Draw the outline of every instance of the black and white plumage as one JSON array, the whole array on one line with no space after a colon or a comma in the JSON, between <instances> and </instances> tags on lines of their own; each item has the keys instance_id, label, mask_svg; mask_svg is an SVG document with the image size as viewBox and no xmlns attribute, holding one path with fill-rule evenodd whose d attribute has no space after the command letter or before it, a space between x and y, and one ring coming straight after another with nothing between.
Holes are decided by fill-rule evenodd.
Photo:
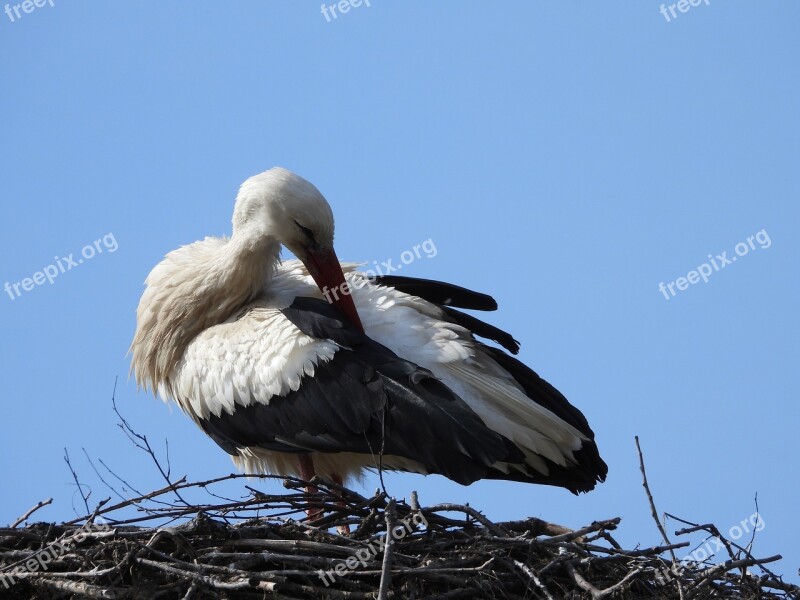
<instances>
[{"instance_id":1,"label":"black and white plumage","mask_svg":"<svg viewBox=\"0 0 800 600\"><path fill-rule=\"evenodd\" d=\"M465 485L480 479L503 479L560 486L575 492L590 490L607 475L586 419L557 390L507 352L479 341L475 336L494 341L515 355L519 346L511 335L458 309L496 310L492 297L441 282L391 276L369 279L350 264L340 264L333 250L333 217L327 202L314 186L288 171L275 168L247 180L239 190L230 239L210 238L175 250L151 271L137 313L137 329L131 351L137 382L176 402L245 471L309 477L315 473L339 482L358 475L367 467L440 474ZM279 262L280 245L286 245L300 260Z\"/></svg>"}]
</instances>

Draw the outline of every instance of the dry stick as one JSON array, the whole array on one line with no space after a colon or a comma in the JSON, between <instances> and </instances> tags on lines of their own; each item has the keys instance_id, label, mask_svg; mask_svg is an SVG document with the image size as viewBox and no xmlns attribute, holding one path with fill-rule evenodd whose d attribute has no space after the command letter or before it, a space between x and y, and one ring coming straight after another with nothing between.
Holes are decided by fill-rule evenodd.
<instances>
[{"instance_id":1,"label":"dry stick","mask_svg":"<svg viewBox=\"0 0 800 600\"><path fill-rule=\"evenodd\" d=\"M392 497L390 497L385 509L385 516L387 528L385 545L381 577L378 596L378 600L388 600L389 588L391 584L391 574L392 554L394 546L394 538L393 534L396 521L396 500Z\"/></svg>"},{"instance_id":2,"label":"dry stick","mask_svg":"<svg viewBox=\"0 0 800 600\"><path fill-rule=\"evenodd\" d=\"M495 535L503 537L507 537L510 533L502 527L495 524L478 511L467 505L462 505L450 503L442 503L425 509L426 512L440 512L444 511L453 512L462 512L468 515L483 525L489 531Z\"/></svg>"},{"instance_id":3,"label":"dry stick","mask_svg":"<svg viewBox=\"0 0 800 600\"><path fill-rule=\"evenodd\" d=\"M752 534L749 542L746 548L746 552L749 554L752 548L756 536L757 528L756 530L757 525L754 524ZM757 517L757 524L761 519L758 502L757 491L754 498L754 501L756 510L755 514Z\"/></svg>"},{"instance_id":4,"label":"dry stick","mask_svg":"<svg viewBox=\"0 0 800 600\"><path fill-rule=\"evenodd\" d=\"M370 509L370 512L362 520L355 532L350 536L354 539L368 538L376 528L379 520L378 509L374 507Z\"/></svg>"},{"instance_id":5,"label":"dry stick","mask_svg":"<svg viewBox=\"0 0 800 600\"><path fill-rule=\"evenodd\" d=\"M43 578L35 582L59 592L66 592L78 595L77 597L107 599L113 599L119 597L116 592L85 583L62 580L54 580Z\"/></svg>"},{"instance_id":6,"label":"dry stick","mask_svg":"<svg viewBox=\"0 0 800 600\"><path fill-rule=\"evenodd\" d=\"M342 485L316 475L311 482L323 489L334 490L341 495L354 499L359 502L367 502L371 499L366 498L354 491L347 488Z\"/></svg>"},{"instance_id":7,"label":"dry stick","mask_svg":"<svg viewBox=\"0 0 800 600\"><path fill-rule=\"evenodd\" d=\"M595 539L600 538L604 539L614 548L618 550L622 550L622 547L607 531L601 530L594 537ZM593 541L592 539L587 541Z\"/></svg>"},{"instance_id":8,"label":"dry stick","mask_svg":"<svg viewBox=\"0 0 800 600\"><path fill-rule=\"evenodd\" d=\"M320 556L307 556L274 552L260 552L256 553L244 552L222 552L207 548L200 552L200 556L198 560L209 561L212 565L214 561L222 561L226 564L230 565L234 568L245 570L244 567L240 567L234 566L244 562L254 565L266 562L276 562L297 563L312 566L323 564L327 566L335 565L340 563L343 559Z\"/></svg>"},{"instance_id":9,"label":"dry stick","mask_svg":"<svg viewBox=\"0 0 800 600\"><path fill-rule=\"evenodd\" d=\"M614 585L603 590L598 597L599 598L607 596L611 596L618 591L623 592L630 584L633 578L639 574L643 570L640 568L636 568L629 572L624 578Z\"/></svg>"},{"instance_id":10,"label":"dry stick","mask_svg":"<svg viewBox=\"0 0 800 600\"><path fill-rule=\"evenodd\" d=\"M751 552L756 535L757 529L755 524L751 536L746 548L734 543L736 547L744 551L748 557L752 557ZM762 521L758 501L757 492L754 497L754 502L756 510L757 522ZM762 565L758 565L765 574L776 579L780 578L769 569Z\"/></svg>"},{"instance_id":11,"label":"dry stick","mask_svg":"<svg viewBox=\"0 0 800 600\"><path fill-rule=\"evenodd\" d=\"M565 563L568 571L577 585L592 595L593 600L598 600L613 595L618 592L623 592L630 584L633 578L643 571L642 567L637 567L628 572L622 580L607 588L600 590L587 581L575 568L573 560Z\"/></svg>"},{"instance_id":12,"label":"dry stick","mask_svg":"<svg viewBox=\"0 0 800 600\"><path fill-rule=\"evenodd\" d=\"M267 533L277 533L290 536L302 536L301 527L290 523L277 532L272 529L273 525L253 526L242 525L237 528L229 527L223 528L226 534L219 538L208 538L206 532L198 533L201 537L191 538L200 553L199 558L191 564L179 558L151 548L147 550L153 555L144 560L155 560L172 568L169 572L146 563L138 563L151 573L158 574L159 580L153 581L157 592L170 593L173 598L177 587L182 594L195 581L200 590L208 587L203 579L194 577L184 572L189 571L212 580L211 585L231 583L235 586L243 586L241 591L252 590L255 594L257 589L266 590L288 594L296 593L303 596L318 595L322 592L327 593L332 590L309 587L303 588L289 580L296 577L306 579L314 573L313 569L319 566L307 558L294 562L294 568L286 568L280 559L273 554L265 556L259 552L249 557L246 552L234 557L218 557L223 561L221 565L208 554L218 548L227 548L243 541L240 536L254 536L260 545L265 542L284 545L307 541L304 536L296 540L285 539L258 540L258 536ZM439 589L445 594L436 597L460 598L481 594L484 598L488 592L495 589L498 585L487 583L486 578L521 578L512 574L521 567L510 562L514 560L514 555L509 556L509 560L495 561L495 566L487 573L492 558L488 561L482 560L498 552L517 552L524 540L517 538L487 537L462 522L462 529L454 532L445 532L442 528L437 529L443 538L428 538L431 544L421 539L414 540L411 544L422 544L422 548L415 554L416 564L434 564L438 566L420 568L412 567L408 568L396 566L401 555L395 546L392 558L394 567L391 569L393 577L403 576L425 581L433 586L435 582L448 587ZM565 578L556 574L548 576L548 581L558 585L566 580L580 588L568 572L570 564L578 572L581 564L588 564L601 568L619 561L633 559L633 553L627 557L621 552L581 542L565 541L556 545L568 552L566 560L560 560ZM635 558L629 564L630 570L623 579L609 588L602 590L596 588L595 594L602 598L624 593L637 578L643 581L642 576L653 563ZM709 587L716 592L728 583L729 574L719 569L713 573L709 570L690 573L694 583L691 590L695 591L696 587ZM334 598L365 598L369 597L364 587L372 584L366 581L358 583L342 579L339 583L356 592L329 593ZM117 532L117 538L109 542L104 542L106 547L117 542L116 548L127 548L127 540L138 540L144 537L144 543L154 530ZM267 568L270 581L258 583L260 567L231 564L231 560L239 560L244 558L250 558L268 561L270 565L279 564ZM484 563L474 567L460 567L450 568L448 558L454 554L450 549L451 543L456 545L462 559L453 563L457 565L466 561L479 560ZM118 572L125 571L126 560L121 563L112 557L119 551L115 550L103 557L98 565L96 555L90 560L100 568L106 567L111 563L118 567ZM366 571L354 571L352 575L359 578L369 578L377 588L379 578L383 570L372 570ZM463 588L465 578L456 575L474 574L485 572L477 588ZM360 546L352 540L335 538L343 544L331 546L342 549L341 556L351 553ZM292 548L299 552L306 551L307 556L319 554L320 546L313 548ZM548 546L531 538L529 533L526 544L541 548ZM637 557L658 552L658 548L634 551ZM50 563L50 568L72 568L69 562L57 563ZM60 578L68 575L65 573L51 573L43 577ZM510 586L519 584L506 583L509 588L504 597L516 598L520 596L511 595ZM598 557L593 553L604 551L613 555L608 557ZM195 529L177 531L182 535L195 534ZM70 555L70 561L79 561L82 556L79 551L77 555ZM747 581L753 585L758 585L763 582L754 578ZM25 530L17 530L19 539L25 539ZM722 581L718 583L713 576L722 572ZM250 588L244 587L243 580L250 578ZM320 531L321 539L329 540L328 534ZM796 589L785 585L786 591L797 593ZM584 578L585 572L577 578L590 586ZM95 580L92 570L84 575ZM70 572L69 576L84 576L78 572ZM723 567L734 568L742 565L727 564ZM537 591L534 583L530 585L531 591ZM165 587L164 581L174 582ZM329 565L339 562L334 559L333 563L325 562ZM0 562L5 553L0 552ZM536 569L542 574L546 569ZM0 536L6 533L0 528ZM435 524L430 530L437 531ZM597 530L597 525L588 528ZM349 506L348 510L354 510L354 506ZM706 583L698 585L701 579ZM303 568L303 562L309 567ZM764 595L768 599L774 596ZM430 558L436 562L430 563ZM243 546L249 545L244 541ZM178 580L173 579L177 574Z\"/></svg>"},{"instance_id":13,"label":"dry stick","mask_svg":"<svg viewBox=\"0 0 800 600\"><path fill-rule=\"evenodd\" d=\"M737 559L730 541L725 538L714 524L708 523L710 524L696 525L676 531L674 535L684 535L696 532L697 531L703 531L709 534L712 538L716 537L722 542L726 549L731 560L735 560ZM703 542L704 543L711 538L705 538Z\"/></svg>"},{"instance_id":14,"label":"dry stick","mask_svg":"<svg viewBox=\"0 0 800 600\"><path fill-rule=\"evenodd\" d=\"M168 561L172 567L185 571L204 575L207 573L214 573L227 576L232 578L236 577L243 579L253 577L252 573L241 570L218 565L198 564L188 562L163 553L149 546L141 546L141 552L147 552L163 560L165 565ZM265 577L271 578L276 575L274 571L260 574ZM150 560L137 556L136 561L145 561Z\"/></svg>"},{"instance_id":15,"label":"dry stick","mask_svg":"<svg viewBox=\"0 0 800 600\"><path fill-rule=\"evenodd\" d=\"M422 516L423 522L425 518L422 512L422 510L419 502L418 493L416 490L413 490L410 495L410 501L409 505L410 511L409 515L413 522L416 515ZM415 522L414 530L417 530Z\"/></svg>"},{"instance_id":16,"label":"dry stick","mask_svg":"<svg viewBox=\"0 0 800 600\"><path fill-rule=\"evenodd\" d=\"M571 532L550 537L538 542L543 545L555 545L562 542L575 540L582 537L586 534L603 530L611 530L615 529L621 520L620 516L615 518L601 521L596 521L589 525Z\"/></svg>"},{"instance_id":17,"label":"dry stick","mask_svg":"<svg viewBox=\"0 0 800 600\"><path fill-rule=\"evenodd\" d=\"M533 517L529 517L522 520L499 522L497 525L511 531L529 532L536 537L543 535L557 535L574 533L572 529L565 526L552 523Z\"/></svg>"},{"instance_id":18,"label":"dry stick","mask_svg":"<svg viewBox=\"0 0 800 600\"><path fill-rule=\"evenodd\" d=\"M704 531L708 533L713 537L717 537L723 544L726 548L731 560L737 560L738 557L733 553L733 544L722 535L714 524L708 524L702 525L685 520L669 513L665 513L665 517L673 519L692 527L685 528L675 531L675 535L684 535L700 531ZM705 543L708 538L702 542ZM737 548L743 549L737 545Z\"/></svg>"},{"instance_id":19,"label":"dry stick","mask_svg":"<svg viewBox=\"0 0 800 600\"><path fill-rule=\"evenodd\" d=\"M541 581L537 574L529 567L520 561L512 559L513 564L525 573L531 580L534 584L543 594L547 600L555 600Z\"/></svg>"},{"instance_id":20,"label":"dry stick","mask_svg":"<svg viewBox=\"0 0 800 600\"><path fill-rule=\"evenodd\" d=\"M116 378L112 395L112 406L115 413L120 420L118 426L135 446L146 452L152 459L165 481L169 484L174 483L171 479L171 468L169 462L169 457L167 453L167 470L165 471L150 444L146 435L138 434L123 416L117 408L115 396L116 388ZM192 506L175 490L173 490L177 498L187 507Z\"/></svg>"},{"instance_id":21,"label":"dry stick","mask_svg":"<svg viewBox=\"0 0 800 600\"><path fill-rule=\"evenodd\" d=\"M142 493L134 487L128 482L115 473L102 459L98 459L98 461L106 470L111 475L120 481L124 485L128 486L134 493L138 495L142 495ZM91 462L88 453L86 453L87 459ZM160 504L166 504L165 502L161 501ZM105 482L101 477L101 481ZM123 498L126 496L122 496Z\"/></svg>"},{"instance_id":22,"label":"dry stick","mask_svg":"<svg viewBox=\"0 0 800 600\"><path fill-rule=\"evenodd\" d=\"M699 589L709 584L717 574L723 574L732 569L739 568L745 569L747 566L760 565L764 563L774 562L782 559L782 555L776 555L763 559L756 559L752 558L737 560L732 560L709 568L699 574L702 579L697 583L692 586L692 591Z\"/></svg>"},{"instance_id":23,"label":"dry stick","mask_svg":"<svg viewBox=\"0 0 800 600\"><path fill-rule=\"evenodd\" d=\"M673 544L658 546L640 550L626 551L622 550L621 555L632 557L641 556L657 556L671 549L675 549L684 548L690 545L690 542L686 542L674 543ZM592 550L604 551L609 552L608 549L597 547L593 547ZM613 554L615 552L609 551Z\"/></svg>"},{"instance_id":24,"label":"dry stick","mask_svg":"<svg viewBox=\"0 0 800 600\"><path fill-rule=\"evenodd\" d=\"M242 539L238 540L230 540L227 545L239 547L286 551L300 551L305 550L319 552L325 552L339 556L348 557L353 554L353 549L345 546L306 540L276 539Z\"/></svg>"},{"instance_id":25,"label":"dry stick","mask_svg":"<svg viewBox=\"0 0 800 600\"><path fill-rule=\"evenodd\" d=\"M95 473L102 483L116 495L118 496L120 500L125 500L126 496L122 495L119 491L106 481L100 473L94 464L85 447L81 447L82 450L87 461L90 465ZM129 486L133 491L139 495L141 495L141 492L138 492L133 486ZM112 471L108 468L101 459L101 464L110 472Z\"/></svg>"},{"instance_id":26,"label":"dry stick","mask_svg":"<svg viewBox=\"0 0 800 600\"><path fill-rule=\"evenodd\" d=\"M784 582L777 579L773 579L768 577L760 577L758 581L761 584L765 586L784 591L793 593L796 597L800 597L800 588ZM758 566L763 570L767 571L767 569L761 564Z\"/></svg>"},{"instance_id":27,"label":"dry stick","mask_svg":"<svg viewBox=\"0 0 800 600\"><path fill-rule=\"evenodd\" d=\"M603 593L585 579L575 568L569 561L566 565L568 571L577 585L582 589L590 593L593 598L598 598Z\"/></svg>"},{"instance_id":28,"label":"dry stick","mask_svg":"<svg viewBox=\"0 0 800 600\"><path fill-rule=\"evenodd\" d=\"M64 448L64 459L69 468L74 480L78 490L83 500L87 513L89 515L90 511L88 504L88 499L91 494L90 491L88 495L84 495L82 485L79 481L76 473L71 464L68 452L66 448Z\"/></svg>"},{"instance_id":29,"label":"dry stick","mask_svg":"<svg viewBox=\"0 0 800 600\"><path fill-rule=\"evenodd\" d=\"M176 567L163 563L142 558L136 558L135 561L139 564L161 571L167 574L182 577L190 578L195 581L199 582L208 587L218 590L231 591L247 589L253 589L249 578L235 582L229 583L223 582L211 577Z\"/></svg>"},{"instance_id":30,"label":"dry stick","mask_svg":"<svg viewBox=\"0 0 800 600\"><path fill-rule=\"evenodd\" d=\"M750 559L756 560L749 549L755 536L755 529L747 548L729 540L721 535L717 527L713 524L700 525L686 520L666 512L666 516L687 525L691 527L681 529L675 532L676 535L683 535L699 531L706 531L711 535L719 538L725 546L732 561L737 560L740 555L739 553L734 554L733 547L745 553L746 557ZM758 565L762 571L770 576L777 578L777 576L769 569L760 564ZM747 574L746 570L743 566L741 569L741 581Z\"/></svg>"},{"instance_id":31,"label":"dry stick","mask_svg":"<svg viewBox=\"0 0 800 600\"><path fill-rule=\"evenodd\" d=\"M390 571L394 574L404 574L419 575L449 573L472 573L484 571L496 558L492 557L487 560L482 564L474 567L421 567L413 568L403 567L395 568ZM380 571L376 570L364 570L354 571L351 575L374 575L383 574L383 567Z\"/></svg>"},{"instance_id":32,"label":"dry stick","mask_svg":"<svg viewBox=\"0 0 800 600\"><path fill-rule=\"evenodd\" d=\"M11 529L15 529L19 525L25 521L34 513L41 508L50 504L54 501L50 498L40 502L25 513L10 525Z\"/></svg>"},{"instance_id":33,"label":"dry stick","mask_svg":"<svg viewBox=\"0 0 800 600\"><path fill-rule=\"evenodd\" d=\"M195 596L200 586L197 581L193 581L190 587L187 591L185 595L183 596L183 600L192 600Z\"/></svg>"},{"instance_id":34,"label":"dry stick","mask_svg":"<svg viewBox=\"0 0 800 600\"><path fill-rule=\"evenodd\" d=\"M275 476L249 473L235 473L199 482L187 482L185 476L164 487L144 495L126 500L111 506L99 512L100 515L115 511L124 508L136 505L145 500L151 500L174 490L179 490L191 488L204 488L210 485L230 480L246 478L257 478L282 480L287 478L279 476ZM90 517L90 513L87 510L87 515L65 522L64 525L72 525L77 523ZM196 506L191 506L191 514L203 507ZM280 498L285 499L285 496L274 496L274 498ZM142 520L150 520L143 517Z\"/></svg>"},{"instance_id":35,"label":"dry stick","mask_svg":"<svg viewBox=\"0 0 800 600\"><path fill-rule=\"evenodd\" d=\"M642 474L643 484L649 503L651 510L651 514L666 545L671 545L672 543L658 517L657 511L652 494L650 490L646 474L642 451L639 442L639 437L635 435L635 441L639 459L640 470ZM672 557L674 565L677 561L674 553L671 549L669 551Z\"/></svg>"},{"instance_id":36,"label":"dry stick","mask_svg":"<svg viewBox=\"0 0 800 600\"><path fill-rule=\"evenodd\" d=\"M658 514L648 482L644 463L643 454L640 446L638 434L635 438L635 442L637 449L641 474L642 474L643 484L649 503L652 517L656 524L666 545L672 544L662 524L658 518ZM673 569L678 569L678 562L674 550L670 547L669 552L671 556L673 564ZM683 588L679 580L676 580L680 597L683 600L684 596Z\"/></svg>"},{"instance_id":37,"label":"dry stick","mask_svg":"<svg viewBox=\"0 0 800 600\"><path fill-rule=\"evenodd\" d=\"M369 561L371 569L352 571L353 578L340 579L338 591L295 583L313 581L314 568L334 566L363 546L365 542L332 535L320 528L289 522L275 525L276 514L285 509L296 511L310 502L305 494L272 495L258 494L237 503L182 506L171 493L174 489L205 490L214 495L207 485L248 475L231 475L200 483L176 482L160 491L116 506L148 511L166 493L169 513L164 518L194 518L169 534L188 538L198 554L177 548L171 556L164 547L147 549L151 556L137 554L156 530L118 527L114 532L103 534L102 553L96 545L80 548L49 564L51 569L67 570L27 579L38 586L44 578L84 577L99 582L96 570L111 567L111 573L134 572L137 562L154 595L192 598L214 590L252 592L253 597L261 591L301 596L327 594L334 598L373 598L379 583L388 599L392 582L399 589L399 577L424 581L426 586L437 586L438 598L463 598L502 592L503 597L515 598L521 582L529 586L525 593L547 597L530 576L532 572L543 586L542 577L560 593L570 589L587 589L576 582L581 581L599 598L626 593L635 580L650 585L649 572L663 553L677 544L629 552L593 543L615 528L620 519L597 522L577 531L547 531L551 538L542 540L538 522L495 523L468 506L450 504L422 509L413 493L409 505L393 501L393 519L383 496L370 499L320 484L320 491L312 501L322 506L343 497L349 502L339 510L332 524L343 519L364 523L387 519L388 571L386 551L379 569L377 559ZM682 583L692 582L691 593L705 587L719 593L739 578L725 570L745 566L737 562L688 572ZM52 534L34 529L0 530L0 562L25 555L1 550L42 545ZM417 511L427 516L429 526L427 535L410 537L405 541L411 553L399 553L393 533L399 518ZM234 515L238 519L258 510L269 510L269 516L234 526L199 519L200 514ZM582 566L604 575L602 581L617 582L605 589L598 589L583 578L589 574ZM542 569L521 555L526 545L551 563ZM141 597L116 576L109 590ZM468 515L467 522L438 515L436 510L455 510ZM749 576L742 586L763 588L765 579ZM770 579L769 585L797 594L797 588ZM270 550L298 553L292 560ZM477 584L465 587L468 572ZM113 510L100 505L94 515ZM131 520L141 523L154 518L150 516ZM93 564L93 571L79 572ZM767 591L764 598L778 598Z\"/></svg>"},{"instance_id":38,"label":"dry stick","mask_svg":"<svg viewBox=\"0 0 800 600\"><path fill-rule=\"evenodd\" d=\"M310 531L319 532L332 536L338 539L346 541L350 543L355 543L360 545L363 547L367 546L368 544L362 540L353 539L352 537L328 531L324 528L310 525L306 523L296 521L285 518L284 522L291 523Z\"/></svg>"},{"instance_id":39,"label":"dry stick","mask_svg":"<svg viewBox=\"0 0 800 600\"><path fill-rule=\"evenodd\" d=\"M155 498L173 490L174 487L179 487L186 482L186 478L184 477L168 486L136 498L133 498L113 505L97 513L99 515L105 514L116 510L138 504L139 502ZM64 523L64 525L72 525L89 518L90 514L87 506L87 515Z\"/></svg>"},{"instance_id":40,"label":"dry stick","mask_svg":"<svg viewBox=\"0 0 800 600\"><path fill-rule=\"evenodd\" d=\"M413 513L419 513L421 508L419 502L417 490L413 490L410 495L410 507Z\"/></svg>"},{"instance_id":41,"label":"dry stick","mask_svg":"<svg viewBox=\"0 0 800 600\"><path fill-rule=\"evenodd\" d=\"M22 579L63 578L75 577L90 578L97 578L104 577L119 570L120 569L115 565L106 569L85 571L49 572L45 575L39 572L22 572L14 574L14 577ZM48 567L58 566L57 563L50 563Z\"/></svg>"}]
</instances>

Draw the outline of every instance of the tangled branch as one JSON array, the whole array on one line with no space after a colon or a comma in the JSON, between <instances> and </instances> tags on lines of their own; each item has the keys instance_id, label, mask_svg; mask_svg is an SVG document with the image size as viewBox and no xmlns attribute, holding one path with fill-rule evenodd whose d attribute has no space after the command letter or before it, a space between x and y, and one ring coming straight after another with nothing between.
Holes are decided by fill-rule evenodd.
<instances>
[{"instance_id":1,"label":"tangled branch","mask_svg":"<svg viewBox=\"0 0 800 600\"><path fill-rule=\"evenodd\" d=\"M751 599L800 598L800 588L785 582L766 566L781 556L756 557L752 554L753 538L743 547L728 539L712 524L697 524L666 514L686 527L674 533L677 537L703 531L728 554L723 562L678 559L674 550L688 547L690 542L672 542L658 517L637 438L640 467L650 509L664 543L650 548L624 549L612 536L622 519L605 519L574 529L535 518L495 523L475 508L453 502L423 507L414 491L408 501L391 498L383 487L370 497L320 478L312 480L316 493L305 492L308 483L294 478L237 474L196 482L172 478L168 455L163 463L146 437L137 433L117 411L124 434L153 460L166 486L143 494L99 460L109 477L105 479L89 456L85 455L96 475L119 501L103 499L90 509L91 492L81 483L65 449L65 458L86 513L64 523L30 523L32 516L52 500L39 502L9 526L0 529L0 597L12 599L53 598L158 599L263 598L270 594L283 598L373 599L422 598L600 599L604 598ZM240 498L222 496L219 486L246 478L282 481L287 491L272 495L245 484Z\"/></svg>"},{"instance_id":2,"label":"tangled branch","mask_svg":"<svg viewBox=\"0 0 800 600\"><path fill-rule=\"evenodd\" d=\"M645 549L624 550L610 537L621 521L617 518L598 521L573 531L535 518L495 523L471 507L451 503L420 508L415 493L410 503L390 498L381 490L369 497L320 479L313 481L319 492L307 495L303 480L285 479L286 493L269 495L250 488L249 496L235 501L213 497L214 485L245 476L233 475L202 482L177 481L159 490L109 506L101 506L78 519L60 525L46 524L0 528L0 585L10 597L163 598L263 598L266 591L292 598L420 598L678 598L682 592L688 598L791 598L800 592L763 567L779 556L758 559L731 545L732 557L720 565L691 564L673 573L663 555L690 543L673 543ZM205 493L208 503L188 505L176 495L186 491ZM305 516L311 509L322 509L324 516L310 521ZM331 531L343 524L352 528L349 537ZM156 520L183 523L173 526L152 523ZM760 575L751 571L756 567L765 569Z\"/></svg>"}]
</instances>

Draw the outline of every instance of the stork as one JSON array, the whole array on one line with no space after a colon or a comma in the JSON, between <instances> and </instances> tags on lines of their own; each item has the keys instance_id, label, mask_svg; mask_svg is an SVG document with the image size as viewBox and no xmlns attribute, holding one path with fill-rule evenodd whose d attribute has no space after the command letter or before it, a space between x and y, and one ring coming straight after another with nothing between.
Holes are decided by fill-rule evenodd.
<instances>
[{"instance_id":1,"label":"stork","mask_svg":"<svg viewBox=\"0 0 800 600\"><path fill-rule=\"evenodd\" d=\"M520 348L511 335L458 309L495 310L498 304L489 296L443 282L398 276L368 277L353 264L340 263L334 251L334 218L328 202L313 184L283 168L274 168L247 179L238 190L229 238L209 237L170 252L149 274L137 311L136 331L130 351L137 384L173 401L246 472L293 476L309 482L315 474L340 484L362 476L366 468L442 475L465 486L484 478L560 486L575 493L591 491L608 473L586 419L561 393L513 356ZM291 251L299 260L280 261L281 245Z\"/></svg>"}]
</instances>

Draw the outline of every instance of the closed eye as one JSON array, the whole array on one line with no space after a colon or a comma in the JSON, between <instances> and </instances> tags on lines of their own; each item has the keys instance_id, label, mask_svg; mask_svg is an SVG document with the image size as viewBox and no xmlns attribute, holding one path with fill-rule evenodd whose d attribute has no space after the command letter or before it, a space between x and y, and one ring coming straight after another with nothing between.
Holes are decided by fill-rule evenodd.
<instances>
[{"instance_id":1,"label":"closed eye","mask_svg":"<svg viewBox=\"0 0 800 600\"><path fill-rule=\"evenodd\" d=\"M295 220L294 222L303 233L307 237L311 244L315 246L317 245L314 234L312 230L304 226Z\"/></svg>"}]
</instances>

